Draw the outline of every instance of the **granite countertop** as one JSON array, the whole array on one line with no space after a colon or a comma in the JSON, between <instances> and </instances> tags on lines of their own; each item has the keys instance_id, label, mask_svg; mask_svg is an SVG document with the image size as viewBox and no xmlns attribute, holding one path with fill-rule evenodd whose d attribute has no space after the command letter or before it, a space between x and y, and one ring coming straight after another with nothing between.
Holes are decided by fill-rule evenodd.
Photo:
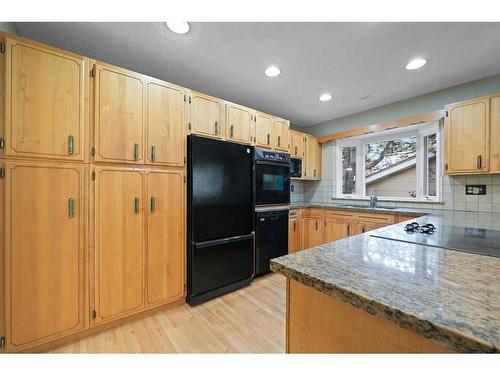
<instances>
[{"instance_id":1,"label":"granite countertop","mask_svg":"<svg viewBox=\"0 0 500 375\"><path fill-rule=\"evenodd\" d=\"M386 319L460 352L498 352L500 348L500 258L476 255L468 253L371 237L373 233L386 229L387 227L271 260L272 270L368 312ZM442 211L441 213L424 216L417 221L428 221L438 225L451 225L500 230L500 214L463 212L459 211Z\"/></svg>"},{"instance_id":2,"label":"granite countertop","mask_svg":"<svg viewBox=\"0 0 500 375\"><path fill-rule=\"evenodd\" d=\"M393 214L422 215L433 213L440 213L445 210L413 208L396 207L392 208L388 207L380 207L370 208L367 203L364 205L361 204L357 205L344 204L332 203L307 203L295 202L290 204L289 209L313 208L336 209L351 211L372 212L378 213Z\"/></svg>"}]
</instances>

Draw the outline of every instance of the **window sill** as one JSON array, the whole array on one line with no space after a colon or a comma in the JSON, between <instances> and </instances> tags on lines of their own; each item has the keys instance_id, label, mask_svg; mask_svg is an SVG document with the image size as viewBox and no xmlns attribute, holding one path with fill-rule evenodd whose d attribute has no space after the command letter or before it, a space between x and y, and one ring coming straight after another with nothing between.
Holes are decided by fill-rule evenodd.
<instances>
[{"instance_id":1,"label":"window sill","mask_svg":"<svg viewBox=\"0 0 500 375\"><path fill-rule=\"evenodd\" d=\"M428 203L439 204L443 205L446 203L444 201L438 200L416 199L396 198L385 198L377 197L377 202L390 202L413 203ZM371 199L368 197L347 197L343 196L341 197L332 197L331 200L339 200L360 201L368 201Z\"/></svg>"}]
</instances>

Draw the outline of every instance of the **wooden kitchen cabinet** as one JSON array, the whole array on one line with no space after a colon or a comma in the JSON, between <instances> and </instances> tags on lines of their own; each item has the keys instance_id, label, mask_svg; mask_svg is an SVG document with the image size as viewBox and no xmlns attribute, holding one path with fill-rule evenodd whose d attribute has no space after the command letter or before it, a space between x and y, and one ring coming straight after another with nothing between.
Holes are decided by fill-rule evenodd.
<instances>
[{"instance_id":1,"label":"wooden kitchen cabinet","mask_svg":"<svg viewBox=\"0 0 500 375\"><path fill-rule=\"evenodd\" d=\"M291 146L290 153L293 158L303 159L305 155L305 134L297 131L290 130ZM305 165L302 166L305 167Z\"/></svg>"},{"instance_id":2,"label":"wooden kitchen cabinet","mask_svg":"<svg viewBox=\"0 0 500 375\"><path fill-rule=\"evenodd\" d=\"M491 98L490 105L490 131L491 138L490 149L490 173L500 173L500 95L496 95Z\"/></svg>"},{"instance_id":3,"label":"wooden kitchen cabinet","mask_svg":"<svg viewBox=\"0 0 500 375\"><path fill-rule=\"evenodd\" d=\"M83 165L58 163L5 161L5 261L5 292L6 350L12 352L18 351L81 331L88 326L88 311L86 295L87 286L85 246L86 188L86 169Z\"/></svg>"},{"instance_id":4,"label":"wooden kitchen cabinet","mask_svg":"<svg viewBox=\"0 0 500 375\"><path fill-rule=\"evenodd\" d=\"M284 151L288 153L290 149L289 130L290 123L286 120L276 118L274 127L275 131L275 142L274 146L276 150Z\"/></svg>"},{"instance_id":5,"label":"wooden kitchen cabinet","mask_svg":"<svg viewBox=\"0 0 500 375\"><path fill-rule=\"evenodd\" d=\"M352 234L352 228L353 224L348 222L343 221L334 219L329 219L327 218L325 222L325 235L324 242L327 243L339 240L348 237Z\"/></svg>"},{"instance_id":6,"label":"wooden kitchen cabinet","mask_svg":"<svg viewBox=\"0 0 500 375\"><path fill-rule=\"evenodd\" d=\"M446 106L447 115L445 118L445 144L446 154L445 173L450 174L471 174L489 172L489 159L490 119L490 96L453 104Z\"/></svg>"},{"instance_id":7,"label":"wooden kitchen cabinet","mask_svg":"<svg viewBox=\"0 0 500 375\"><path fill-rule=\"evenodd\" d=\"M96 167L94 188L95 234L94 273L93 277L94 295L95 324L103 323L132 314L143 309L144 303L144 248L145 244L144 227L145 216L143 210L148 208L144 200L144 176L142 171L131 168L105 167Z\"/></svg>"},{"instance_id":8,"label":"wooden kitchen cabinet","mask_svg":"<svg viewBox=\"0 0 500 375\"><path fill-rule=\"evenodd\" d=\"M149 306L165 303L184 297L184 272L185 264L184 260L185 248L185 224L183 219L185 215L184 182L184 170L155 170L146 172L148 209L147 220L147 266L146 270L147 278L147 285L146 301Z\"/></svg>"},{"instance_id":9,"label":"wooden kitchen cabinet","mask_svg":"<svg viewBox=\"0 0 500 375\"><path fill-rule=\"evenodd\" d=\"M95 161L140 164L144 163L145 102L146 82L142 75L124 69L101 63L95 63L93 68L94 82L94 133Z\"/></svg>"},{"instance_id":10,"label":"wooden kitchen cabinet","mask_svg":"<svg viewBox=\"0 0 500 375\"><path fill-rule=\"evenodd\" d=\"M311 135L305 134L305 168L304 175L305 179L310 180L321 180L321 146L318 141L317 137Z\"/></svg>"},{"instance_id":11,"label":"wooden kitchen cabinet","mask_svg":"<svg viewBox=\"0 0 500 375\"><path fill-rule=\"evenodd\" d=\"M324 243L324 219L317 217L303 217L301 225L302 225L302 249L307 249L318 246Z\"/></svg>"},{"instance_id":12,"label":"wooden kitchen cabinet","mask_svg":"<svg viewBox=\"0 0 500 375\"><path fill-rule=\"evenodd\" d=\"M301 243L301 210L290 210L289 215L288 243L288 253L290 254L302 250Z\"/></svg>"},{"instance_id":13,"label":"wooden kitchen cabinet","mask_svg":"<svg viewBox=\"0 0 500 375\"><path fill-rule=\"evenodd\" d=\"M250 109L231 103L226 103L226 125L227 123L226 135L228 140L248 144L252 144L253 142L255 125L254 120L254 112Z\"/></svg>"},{"instance_id":14,"label":"wooden kitchen cabinet","mask_svg":"<svg viewBox=\"0 0 500 375\"><path fill-rule=\"evenodd\" d=\"M1 91L5 90L1 103L5 125L3 139L6 157L13 157L70 160L82 161L88 159L88 116L89 112L88 99L89 82L87 58L38 44L9 38L4 38L5 53L0 65L5 72L0 78Z\"/></svg>"},{"instance_id":15,"label":"wooden kitchen cabinet","mask_svg":"<svg viewBox=\"0 0 500 375\"><path fill-rule=\"evenodd\" d=\"M223 101L214 97L192 91L189 101L190 111L190 129L191 133L221 139L225 137L225 127L224 123L225 111L225 105Z\"/></svg>"},{"instance_id":16,"label":"wooden kitchen cabinet","mask_svg":"<svg viewBox=\"0 0 500 375\"><path fill-rule=\"evenodd\" d=\"M274 118L268 115L261 113L256 113L255 122L256 146L266 148L273 148L275 143L274 139L275 135L274 122Z\"/></svg>"},{"instance_id":17,"label":"wooden kitchen cabinet","mask_svg":"<svg viewBox=\"0 0 500 375\"><path fill-rule=\"evenodd\" d=\"M178 166L183 166L186 154L185 150L186 140L186 125L184 101L185 94L185 90L178 86L170 84L166 82L154 80L147 83L147 110L146 133L147 152L146 163L153 165Z\"/></svg>"}]
</instances>

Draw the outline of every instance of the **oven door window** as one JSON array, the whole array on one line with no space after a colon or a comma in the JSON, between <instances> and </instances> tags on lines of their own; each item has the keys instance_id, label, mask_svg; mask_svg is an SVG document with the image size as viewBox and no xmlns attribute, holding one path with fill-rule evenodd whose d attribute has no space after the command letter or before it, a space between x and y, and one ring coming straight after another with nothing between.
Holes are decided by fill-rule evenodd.
<instances>
[{"instance_id":1,"label":"oven door window","mask_svg":"<svg viewBox=\"0 0 500 375\"><path fill-rule=\"evenodd\" d=\"M285 166L262 164L257 164L256 171L256 204L288 204L290 201L290 166Z\"/></svg>"}]
</instances>

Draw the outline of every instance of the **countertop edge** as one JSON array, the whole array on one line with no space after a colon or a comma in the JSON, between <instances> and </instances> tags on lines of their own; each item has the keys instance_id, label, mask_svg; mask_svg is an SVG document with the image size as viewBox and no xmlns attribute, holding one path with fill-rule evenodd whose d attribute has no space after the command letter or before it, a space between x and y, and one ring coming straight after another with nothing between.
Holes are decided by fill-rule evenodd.
<instances>
[{"instance_id":1,"label":"countertop edge","mask_svg":"<svg viewBox=\"0 0 500 375\"><path fill-rule=\"evenodd\" d=\"M438 326L426 320L384 304L367 298L357 293L333 285L311 276L290 268L271 260L270 268L274 272L313 288L321 292L365 311L372 315L389 320L402 328L407 329L452 349L464 353L476 352L485 353L494 353L499 352L499 348L488 342L481 341L445 327Z\"/></svg>"}]
</instances>

